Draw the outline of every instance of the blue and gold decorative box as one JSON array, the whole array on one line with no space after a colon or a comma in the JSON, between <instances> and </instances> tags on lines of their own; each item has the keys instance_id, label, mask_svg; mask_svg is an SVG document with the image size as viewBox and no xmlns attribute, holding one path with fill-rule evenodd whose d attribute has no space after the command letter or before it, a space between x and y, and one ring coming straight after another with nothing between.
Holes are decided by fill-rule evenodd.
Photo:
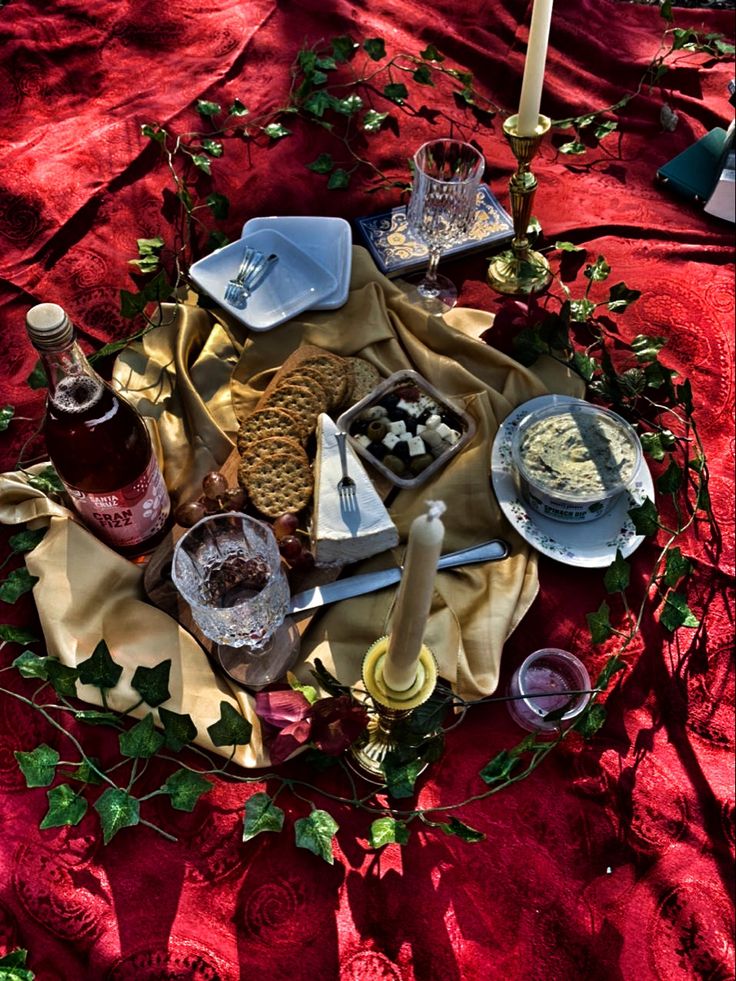
<instances>
[{"instance_id":1,"label":"blue and gold decorative box","mask_svg":"<svg viewBox=\"0 0 736 981\"><path fill-rule=\"evenodd\" d=\"M402 206L381 213L357 219L356 225L379 270L390 278L414 272L426 266L428 254L426 247L411 236L407 228L406 208ZM443 252L443 259L452 258L493 246L500 247L508 243L513 237L513 223L510 217L487 186L479 187L477 216L468 238Z\"/></svg>"}]
</instances>

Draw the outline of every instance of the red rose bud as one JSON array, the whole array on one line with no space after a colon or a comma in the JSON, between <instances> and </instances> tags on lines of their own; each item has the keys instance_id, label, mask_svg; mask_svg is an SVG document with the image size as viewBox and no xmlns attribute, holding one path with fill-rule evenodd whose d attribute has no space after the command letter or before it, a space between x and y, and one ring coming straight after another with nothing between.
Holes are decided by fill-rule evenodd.
<instances>
[{"instance_id":1,"label":"red rose bud","mask_svg":"<svg viewBox=\"0 0 736 981\"><path fill-rule=\"evenodd\" d=\"M320 699L312 705L309 715L312 724L311 733L311 742L325 754L336 756L345 751L364 731L370 719L365 708L355 702L347 694L342 696Z\"/></svg>"}]
</instances>

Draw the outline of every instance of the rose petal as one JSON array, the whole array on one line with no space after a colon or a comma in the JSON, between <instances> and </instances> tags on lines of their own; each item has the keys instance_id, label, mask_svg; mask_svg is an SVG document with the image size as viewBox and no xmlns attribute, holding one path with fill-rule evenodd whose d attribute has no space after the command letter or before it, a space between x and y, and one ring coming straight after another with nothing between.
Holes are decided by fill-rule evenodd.
<instances>
[{"instance_id":1,"label":"rose petal","mask_svg":"<svg viewBox=\"0 0 736 981\"><path fill-rule=\"evenodd\" d=\"M272 764L278 765L286 761L296 750L310 741L311 729L311 724L309 720L303 719L292 723L280 731L268 748Z\"/></svg>"},{"instance_id":2,"label":"rose petal","mask_svg":"<svg viewBox=\"0 0 736 981\"><path fill-rule=\"evenodd\" d=\"M308 714L311 707L309 702L302 693L294 690L289 689L280 691L260 692L256 694L256 713L263 721L281 728L288 724L305 718Z\"/></svg>"}]
</instances>

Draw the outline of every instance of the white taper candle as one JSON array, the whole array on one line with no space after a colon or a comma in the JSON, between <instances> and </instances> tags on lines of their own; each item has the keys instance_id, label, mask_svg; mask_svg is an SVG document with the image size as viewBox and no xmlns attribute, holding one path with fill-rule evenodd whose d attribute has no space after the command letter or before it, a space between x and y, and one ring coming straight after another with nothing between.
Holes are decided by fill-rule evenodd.
<instances>
[{"instance_id":1,"label":"white taper candle","mask_svg":"<svg viewBox=\"0 0 736 981\"><path fill-rule=\"evenodd\" d=\"M539 115L553 4L553 0L535 0L533 9L518 113L517 132L521 137L534 135Z\"/></svg>"},{"instance_id":2,"label":"white taper candle","mask_svg":"<svg viewBox=\"0 0 736 981\"><path fill-rule=\"evenodd\" d=\"M438 560L440 556L445 530L440 517L445 510L443 501L428 502L428 511L414 520L409 530L408 544L386 657L383 666L383 678L388 688L401 692L411 688L416 678L418 661L433 594Z\"/></svg>"}]
</instances>

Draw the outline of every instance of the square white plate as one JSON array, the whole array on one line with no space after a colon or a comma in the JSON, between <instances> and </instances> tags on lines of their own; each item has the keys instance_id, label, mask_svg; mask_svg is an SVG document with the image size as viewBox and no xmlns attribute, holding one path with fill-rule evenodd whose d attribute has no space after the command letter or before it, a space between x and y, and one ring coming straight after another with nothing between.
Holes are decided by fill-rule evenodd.
<instances>
[{"instance_id":1,"label":"square white plate","mask_svg":"<svg viewBox=\"0 0 736 981\"><path fill-rule=\"evenodd\" d=\"M190 268L190 275L193 282L236 318L255 331L269 330L333 294L338 282L331 272L278 231L264 228L253 232L194 263ZM232 305L223 298L227 283L237 272L247 244L267 255L274 253L279 257L261 284L256 288L242 310Z\"/></svg>"},{"instance_id":2,"label":"square white plate","mask_svg":"<svg viewBox=\"0 0 736 981\"><path fill-rule=\"evenodd\" d=\"M243 227L243 236L267 228L281 233L336 277L337 285L333 293L314 304L312 308L318 310L336 309L346 302L349 291L352 261L352 234L350 224L343 218L316 216L265 216L250 219Z\"/></svg>"}]
</instances>

